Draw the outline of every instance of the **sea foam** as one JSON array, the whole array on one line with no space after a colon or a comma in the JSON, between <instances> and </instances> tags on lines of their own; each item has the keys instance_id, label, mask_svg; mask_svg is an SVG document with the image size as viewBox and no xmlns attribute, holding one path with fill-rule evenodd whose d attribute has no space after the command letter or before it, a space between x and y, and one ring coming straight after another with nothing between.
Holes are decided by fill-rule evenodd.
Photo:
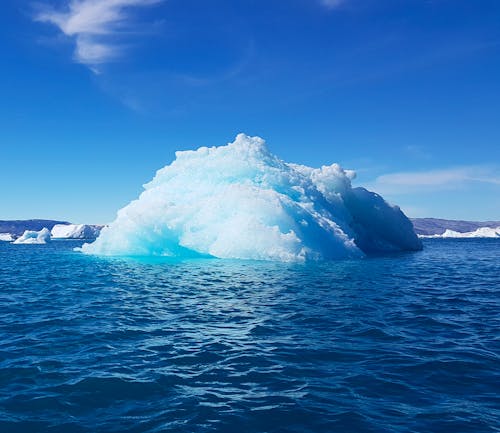
<instances>
[{"instance_id":1,"label":"sea foam","mask_svg":"<svg viewBox=\"0 0 500 433\"><path fill-rule=\"evenodd\" d=\"M152 181L146 184L140 197L118 211L115 221L103 229L97 241L82 246L83 253L104 255L194 257L209 256L224 258L290 261L320 260L363 256L367 253L421 249L421 242L415 234L411 223L398 207L389 205L382 197L363 188L352 188L351 181L355 175L353 171L345 170L337 164L315 168L284 162L269 152L263 139L239 134L233 143L224 146L177 152L175 161L158 171Z\"/></svg>"}]
</instances>

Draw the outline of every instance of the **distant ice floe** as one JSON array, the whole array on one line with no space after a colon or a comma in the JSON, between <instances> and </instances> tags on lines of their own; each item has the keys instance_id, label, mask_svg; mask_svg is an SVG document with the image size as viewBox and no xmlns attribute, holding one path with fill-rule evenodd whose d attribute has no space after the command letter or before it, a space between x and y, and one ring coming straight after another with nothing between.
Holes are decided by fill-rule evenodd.
<instances>
[{"instance_id":1,"label":"distant ice floe","mask_svg":"<svg viewBox=\"0 0 500 433\"><path fill-rule=\"evenodd\" d=\"M493 228L489 227L481 227L474 231L464 233L455 231L448 229L442 234L430 235L421 235L420 238L500 238L500 227Z\"/></svg>"},{"instance_id":2,"label":"distant ice floe","mask_svg":"<svg viewBox=\"0 0 500 433\"><path fill-rule=\"evenodd\" d=\"M83 224L56 224L51 231L51 235L52 239L93 239L97 238L101 230L102 226L89 225Z\"/></svg>"},{"instance_id":3,"label":"distant ice floe","mask_svg":"<svg viewBox=\"0 0 500 433\"><path fill-rule=\"evenodd\" d=\"M103 229L96 242L82 246L83 253L103 255L192 257L197 256L211 256L223 258L290 261L320 260L363 256L367 253L422 249L422 244L414 232L412 224L398 207L389 205L382 197L363 188L352 188L351 181L355 175L353 171L345 170L337 164L315 168L284 162L269 152L263 139L239 134L234 142L222 147L202 147L194 151L178 151L174 161L158 171L152 181L146 184L140 197L119 211L116 220Z\"/></svg>"},{"instance_id":4,"label":"distant ice floe","mask_svg":"<svg viewBox=\"0 0 500 433\"><path fill-rule=\"evenodd\" d=\"M12 242L16 244L44 244L53 239L79 239L88 240L97 238L103 226L99 225L73 224L57 224L53 226L52 231L45 228L39 231L26 230L22 236L16 239L16 237L9 233L0 233L0 241Z\"/></svg>"},{"instance_id":5,"label":"distant ice floe","mask_svg":"<svg viewBox=\"0 0 500 433\"><path fill-rule=\"evenodd\" d=\"M13 243L16 244L45 244L51 240L50 231L46 228L41 229L43 230L37 231L32 231L26 230L22 236L16 239Z\"/></svg>"}]
</instances>

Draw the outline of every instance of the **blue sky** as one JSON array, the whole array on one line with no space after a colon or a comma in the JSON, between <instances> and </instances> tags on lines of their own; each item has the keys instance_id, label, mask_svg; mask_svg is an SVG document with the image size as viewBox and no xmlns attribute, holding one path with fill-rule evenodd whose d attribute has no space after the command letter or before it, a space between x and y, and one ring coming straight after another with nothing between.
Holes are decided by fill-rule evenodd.
<instances>
[{"instance_id":1,"label":"blue sky","mask_svg":"<svg viewBox=\"0 0 500 433\"><path fill-rule=\"evenodd\" d=\"M411 215L467 219L500 219L500 4L497 0L122 0L37 1L3 0L0 21L0 49L3 57L0 72L0 219L29 218L51 218L82 222L110 222L118 209L136 197L157 169L172 161L175 150L226 144L239 132L265 137L272 152L285 160L315 166L336 162L359 173L355 183L376 190Z\"/></svg>"}]
</instances>

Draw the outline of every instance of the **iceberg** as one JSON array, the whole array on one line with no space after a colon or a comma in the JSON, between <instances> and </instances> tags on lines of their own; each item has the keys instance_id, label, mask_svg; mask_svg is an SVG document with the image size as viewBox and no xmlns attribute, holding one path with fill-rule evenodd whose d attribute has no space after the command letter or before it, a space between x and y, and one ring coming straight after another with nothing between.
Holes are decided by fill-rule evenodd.
<instances>
[{"instance_id":1,"label":"iceberg","mask_svg":"<svg viewBox=\"0 0 500 433\"><path fill-rule=\"evenodd\" d=\"M14 238L11 233L0 233L0 241L11 242L15 239Z\"/></svg>"},{"instance_id":2,"label":"iceberg","mask_svg":"<svg viewBox=\"0 0 500 433\"><path fill-rule=\"evenodd\" d=\"M51 235L52 239L96 239L98 236L102 227L102 226L89 225L83 224L55 224L51 231Z\"/></svg>"},{"instance_id":3,"label":"iceberg","mask_svg":"<svg viewBox=\"0 0 500 433\"><path fill-rule=\"evenodd\" d=\"M493 227L481 227L473 231L469 232L458 232L447 228L443 234L429 235L423 235L420 237L427 238L500 238L500 226L495 228Z\"/></svg>"},{"instance_id":4,"label":"iceberg","mask_svg":"<svg viewBox=\"0 0 500 433\"><path fill-rule=\"evenodd\" d=\"M17 239L12 243L17 244L46 244L51 239L50 232L47 228L43 228L42 230L38 231L34 231L26 230L22 236Z\"/></svg>"},{"instance_id":5,"label":"iceberg","mask_svg":"<svg viewBox=\"0 0 500 433\"><path fill-rule=\"evenodd\" d=\"M291 261L324 260L365 256L371 253L421 249L422 245L409 220L397 206L390 205L380 196L363 188L353 188L351 182L356 174L336 164L315 168L285 162L269 152L263 139L239 134L233 142L223 146L176 152L174 161L158 171L137 199L118 211L115 221L103 229L95 242L84 244L80 251L89 254L119 256L213 257L239 259Z\"/></svg>"}]
</instances>

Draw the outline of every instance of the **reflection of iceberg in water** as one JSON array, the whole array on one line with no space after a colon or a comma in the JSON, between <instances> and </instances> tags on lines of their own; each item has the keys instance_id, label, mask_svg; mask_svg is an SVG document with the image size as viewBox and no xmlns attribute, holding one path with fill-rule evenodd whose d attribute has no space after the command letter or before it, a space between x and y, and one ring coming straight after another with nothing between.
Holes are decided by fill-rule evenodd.
<instances>
[{"instance_id":1,"label":"reflection of iceberg in water","mask_svg":"<svg viewBox=\"0 0 500 433\"><path fill-rule=\"evenodd\" d=\"M293 261L330 259L346 257L361 257L366 253L383 251L419 250L422 244L415 234L411 223L399 209L388 204L379 196L362 188L352 188L350 183L355 174L335 164L317 169L286 163L269 153L262 139L239 134L233 143L221 147L201 148L195 151L176 152L176 161L159 170L140 197L119 211L116 220L108 227L104 228L96 242L82 246L82 252L102 255L165 256L185 256L208 255L223 258Z\"/></svg>"}]
</instances>

